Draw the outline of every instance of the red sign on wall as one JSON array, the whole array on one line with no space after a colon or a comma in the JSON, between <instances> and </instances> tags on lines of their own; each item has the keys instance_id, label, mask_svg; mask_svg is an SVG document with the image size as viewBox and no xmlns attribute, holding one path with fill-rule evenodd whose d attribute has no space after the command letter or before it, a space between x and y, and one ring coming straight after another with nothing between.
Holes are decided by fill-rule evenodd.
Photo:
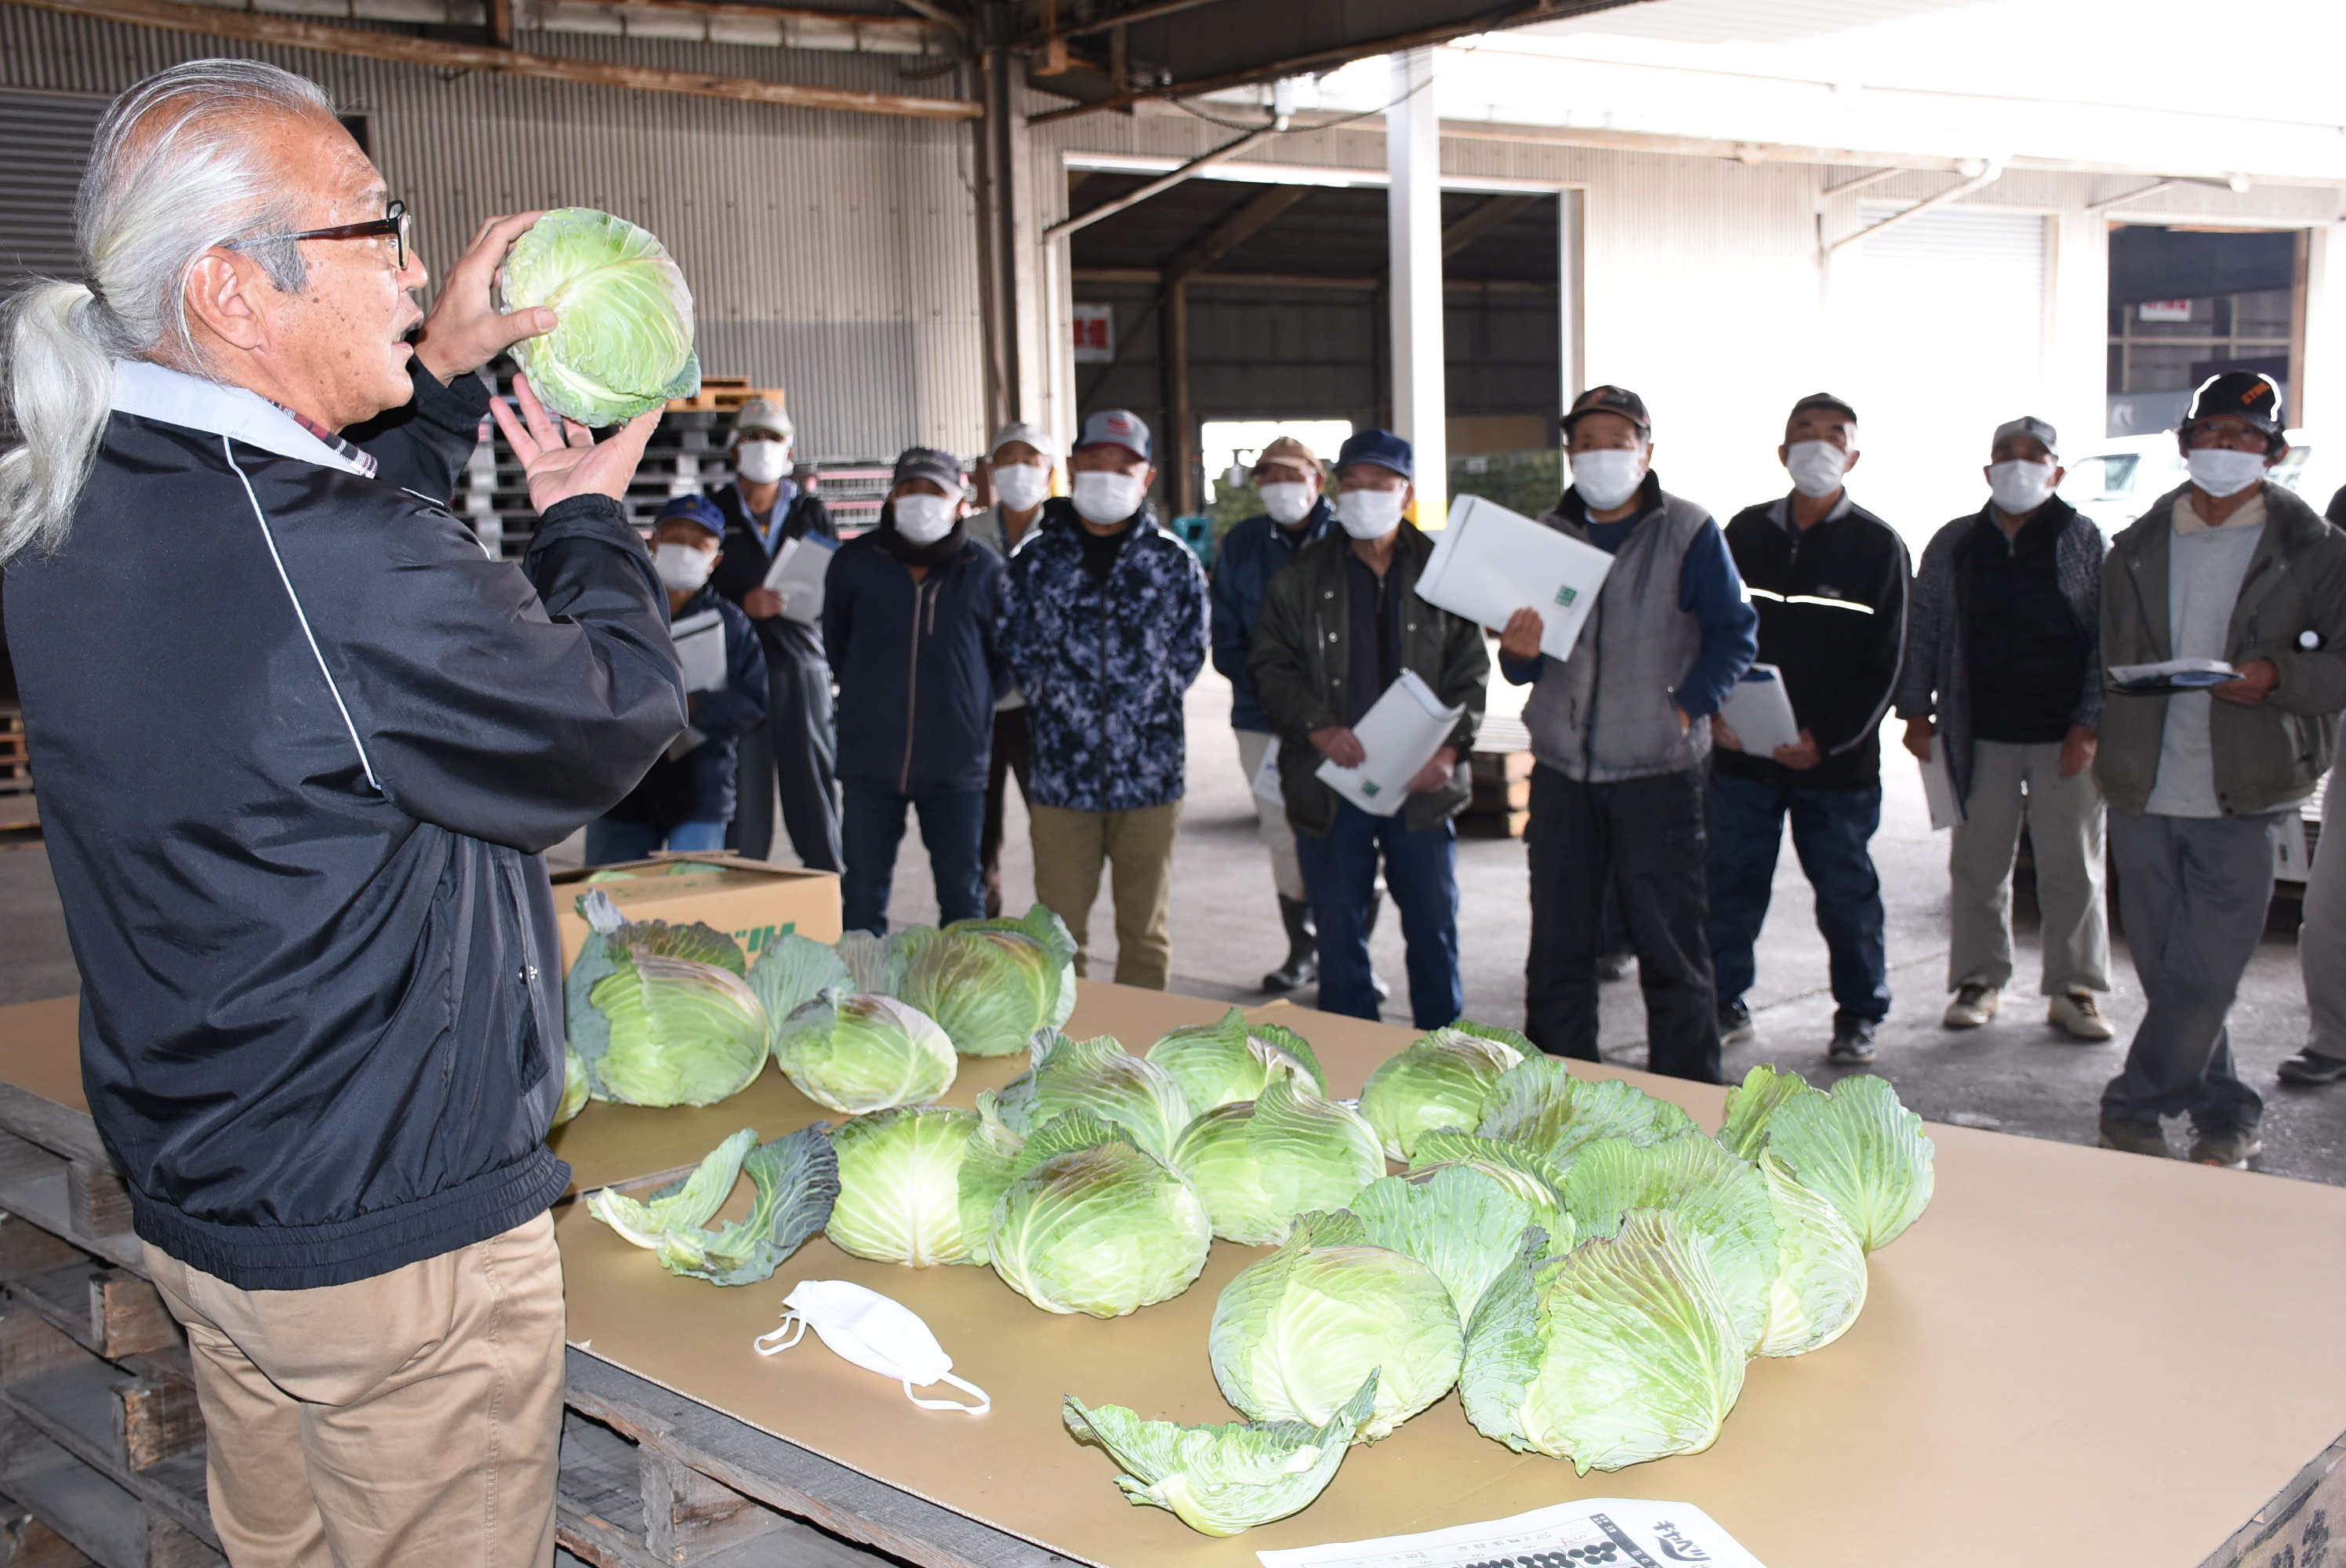
<instances>
[{"instance_id":1,"label":"red sign on wall","mask_svg":"<svg viewBox=\"0 0 2346 1568\"><path fill-rule=\"evenodd\" d=\"M1073 358L1076 362L1107 362L1114 358L1115 341L1112 304L1076 304L1073 305L1071 319Z\"/></svg>"}]
</instances>

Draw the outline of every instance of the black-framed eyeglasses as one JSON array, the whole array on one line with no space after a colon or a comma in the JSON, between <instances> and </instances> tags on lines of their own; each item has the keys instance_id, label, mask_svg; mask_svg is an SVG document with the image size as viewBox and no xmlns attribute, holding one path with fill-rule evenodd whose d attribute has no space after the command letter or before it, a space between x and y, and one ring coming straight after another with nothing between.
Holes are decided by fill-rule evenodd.
<instances>
[{"instance_id":1,"label":"black-framed eyeglasses","mask_svg":"<svg viewBox=\"0 0 2346 1568\"><path fill-rule=\"evenodd\" d=\"M404 271L413 245L411 215L403 200L394 199L388 204L384 219L291 233L257 237L234 242L226 249L246 249L259 244L316 239L341 239L388 238L393 240L396 271Z\"/></svg>"}]
</instances>

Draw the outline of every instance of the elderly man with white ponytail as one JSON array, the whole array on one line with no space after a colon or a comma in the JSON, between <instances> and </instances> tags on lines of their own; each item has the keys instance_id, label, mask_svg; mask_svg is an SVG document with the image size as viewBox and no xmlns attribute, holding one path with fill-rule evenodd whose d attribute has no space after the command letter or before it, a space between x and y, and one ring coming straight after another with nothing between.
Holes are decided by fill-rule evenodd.
<instances>
[{"instance_id":1,"label":"elderly man with white ponytail","mask_svg":"<svg viewBox=\"0 0 2346 1568\"><path fill-rule=\"evenodd\" d=\"M541 851L616 804L686 723L659 580L618 503L656 415L597 443L519 391L520 417L495 406L542 517L521 566L490 560L443 505L486 401L473 370L552 316L495 311L494 270L535 214L485 223L422 322L409 294L426 284L400 207L313 83L260 63L215 59L176 67L127 92L101 125L78 207L83 285L36 284L10 303L7 395L26 444L0 459L0 542L8 635L42 781L47 840L82 980L80 1041L89 1105L125 1180L151 1276L188 1332L209 1436L212 1517L234 1565L544 1563L550 1560L563 1368L562 1284L547 1210L569 1176L543 1143L564 1083L559 947ZM388 413L393 426L368 448L340 433Z\"/></svg>"}]
</instances>

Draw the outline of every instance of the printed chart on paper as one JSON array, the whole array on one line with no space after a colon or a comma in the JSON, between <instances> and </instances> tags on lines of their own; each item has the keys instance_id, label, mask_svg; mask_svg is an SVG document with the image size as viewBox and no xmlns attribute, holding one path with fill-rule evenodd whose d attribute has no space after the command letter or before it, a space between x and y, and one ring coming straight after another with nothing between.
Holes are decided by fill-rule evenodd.
<instances>
[{"instance_id":1,"label":"printed chart on paper","mask_svg":"<svg viewBox=\"0 0 2346 1568\"><path fill-rule=\"evenodd\" d=\"M1257 1552L1264 1568L1668 1568L1675 1564L1703 1564L1707 1568L1762 1568L1761 1564L1699 1509L1681 1503L1621 1499L1592 1499L1543 1509L1501 1520L1423 1533L1299 1549Z\"/></svg>"}]
</instances>

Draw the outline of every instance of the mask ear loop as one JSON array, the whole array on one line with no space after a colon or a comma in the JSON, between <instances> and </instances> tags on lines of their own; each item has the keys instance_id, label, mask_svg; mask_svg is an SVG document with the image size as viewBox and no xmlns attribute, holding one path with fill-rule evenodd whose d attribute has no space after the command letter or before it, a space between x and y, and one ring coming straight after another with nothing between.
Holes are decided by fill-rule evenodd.
<instances>
[{"instance_id":1,"label":"mask ear loop","mask_svg":"<svg viewBox=\"0 0 2346 1568\"><path fill-rule=\"evenodd\" d=\"M913 1384L908 1380L903 1380L904 1390L911 1402L924 1410L961 1411L973 1414L983 1414L990 1410L990 1397L981 1389L946 1371L936 1381L948 1383L977 1397L979 1404L968 1405L947 1400L923 1399L913 1393Z\"/></svg>"},{"instance_id":2,"label":"mask ear loop","mask_svg":"<svg viewBox=\"0 0 2346 1568\"><path fill-rule=\"evenodd\" d=\"M753 1348L760 1356L770 1356L793 1347L802 1337L806 1328L806 1320L793 1313L785 1315L780 1327L753 1339ZM769 1344L769 1340L779 1340L779 1343Z\"/></svg>"}]
</instances>

